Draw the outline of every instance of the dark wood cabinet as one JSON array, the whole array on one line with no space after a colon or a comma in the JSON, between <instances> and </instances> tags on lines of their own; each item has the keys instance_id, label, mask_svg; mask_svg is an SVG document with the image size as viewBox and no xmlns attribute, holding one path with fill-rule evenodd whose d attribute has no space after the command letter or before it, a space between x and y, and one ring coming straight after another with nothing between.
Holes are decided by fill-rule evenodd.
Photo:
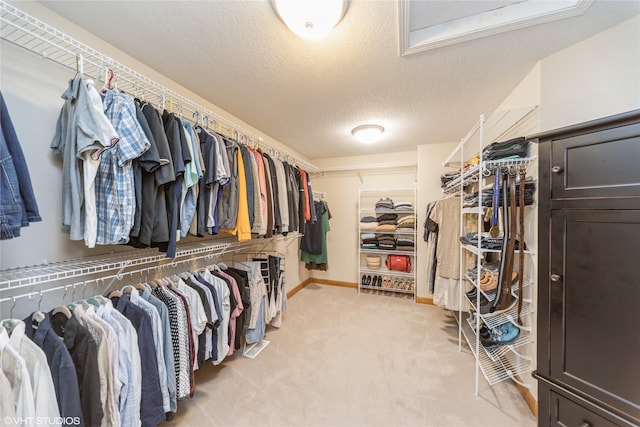
<instances>
[{"instance_id":1,"label":"dark wood cabinet","mask_svg":"<svg viewBox=\"0 0 640 427\"><path fill-rule=\"evenodd\" d=\"M640 110L533 136L533 141L539 143L539 179L538 341L536 377L539 381L539 426L640 425Z\"/></svg>"}]
</instances>

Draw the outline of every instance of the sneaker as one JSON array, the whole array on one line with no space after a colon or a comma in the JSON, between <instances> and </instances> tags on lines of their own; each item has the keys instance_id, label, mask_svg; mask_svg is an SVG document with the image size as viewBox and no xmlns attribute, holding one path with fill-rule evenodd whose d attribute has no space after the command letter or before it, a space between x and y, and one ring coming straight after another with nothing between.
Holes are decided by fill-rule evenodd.
<instances>
[{"instance_id":1,"label":"sneaker","mask_svg":"<svg viewBox=\"0 0 640 427\"><path fill-rule=\"evenodd\" d=\"M499 346L513 343L519 336L520 330L516 325L511 322L507 322L490 330L488 336L484 333L481 332L480 339L481 344L487 349L493 349Z\"/></svg>"}]
</instances>

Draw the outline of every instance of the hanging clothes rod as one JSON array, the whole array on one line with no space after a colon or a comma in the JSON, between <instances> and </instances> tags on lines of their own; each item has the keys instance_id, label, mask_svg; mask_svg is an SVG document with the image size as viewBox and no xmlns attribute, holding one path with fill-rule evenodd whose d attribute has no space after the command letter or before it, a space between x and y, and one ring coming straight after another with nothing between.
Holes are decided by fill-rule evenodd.
<instances>
[{"instance_id":1,"label":"hanging clothes rod","mask_svg":"<svg viewBox=\"0 0 640 427\"><path fill-rule=\"evenodd\" d=\"M185 119L207 127L210 123L216 126L212 129L235 139L239 142L243 141L255 147L264 146L279 154L281 158L289 160L309 172L320 172L319 168L298 156L264 142L262 137L251 132L178 93L145 76L129 67L79 41L4 1L0 0L0 34L2 39L10 43L35 53L46 59L99 81L108 69L112 70L119 89L150 103L149 96L155 98L157 105L181 116L185 114Z\"/></svg>"},{"instance_id":2,"label":"hanging clothes rod","mask_svg":"<svg viewBox=\"0 0 640 427\"><path fill-rule=\"evenodd\" d=\"M63 281L69 282L86 278L85 281L103 281L112 279L119 280L124 276L156 270L176 267L185 263L202 259L219 257L225 254L242 252L259 247L262 252L271 244L280 241L295 240L302 235L296 232L289 235L275 238L261 239L255 239L243 242L218 240L199 243L186 246L177 251L176 258L172 259L154 249L124 251L116 254L102 255L48 264L1 270L0 291L1 302L34 294L34 288L39 285L50 285Z\"/></svg>"}]
</instances>

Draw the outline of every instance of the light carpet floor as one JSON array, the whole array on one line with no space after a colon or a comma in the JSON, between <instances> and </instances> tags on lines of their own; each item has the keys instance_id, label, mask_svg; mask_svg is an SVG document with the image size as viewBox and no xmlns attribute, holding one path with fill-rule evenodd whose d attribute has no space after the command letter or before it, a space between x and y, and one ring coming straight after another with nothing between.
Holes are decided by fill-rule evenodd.
<instances>
[{"instance_id":1,"label":"light carpet floor","mask_svg":"<svg viewBox=\"0 0 640 427\"><path fill-rule=\"evenodd\" d=\"M208 364L196 373L196 394L192 399L179 403L175 421L162 425L197 426L307 426L311 427L368 426L447 426L527 427L536 425L536 420L513 385L506 381L490 387L482 377L479 397L474 394L475 374L473 357L467 348L458 351L457 326L450 312L437 307L415 303L405 297L357 293L355 289L310 284L291 298L281 329L268 329L266 339L272 342L254 360L235 355L218 366Z\"/></svg>"}]
</instances>

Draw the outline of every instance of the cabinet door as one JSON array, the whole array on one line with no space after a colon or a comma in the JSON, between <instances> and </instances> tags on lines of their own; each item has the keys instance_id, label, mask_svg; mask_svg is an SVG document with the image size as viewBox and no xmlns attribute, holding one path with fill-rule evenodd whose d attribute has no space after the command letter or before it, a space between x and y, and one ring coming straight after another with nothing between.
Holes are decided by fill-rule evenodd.
<instances>
[{"instance_id":1,"label":"cabinet door","mask_svg":"<svg viewBox=\"0 0 640 427\"><path fill-rule=\"evenodd\" d=\"M551 158L552 199L598 199L616 197L640 197L640 168L638 164L640 160L640 123L634 124L553 140Z\"/></svg>"},{"instance_id":2,"label":"cabinet door","mask_svg":"<svg viewBox=\"0 0 640 427\"><path fill-rule=\"evenodd\" d=\"M551 248L550 289L550 379L592 397L602 407L617 408L640 422L640 210L574 211L562 210L551 213Z\"/></svg>"}]
</instances>

